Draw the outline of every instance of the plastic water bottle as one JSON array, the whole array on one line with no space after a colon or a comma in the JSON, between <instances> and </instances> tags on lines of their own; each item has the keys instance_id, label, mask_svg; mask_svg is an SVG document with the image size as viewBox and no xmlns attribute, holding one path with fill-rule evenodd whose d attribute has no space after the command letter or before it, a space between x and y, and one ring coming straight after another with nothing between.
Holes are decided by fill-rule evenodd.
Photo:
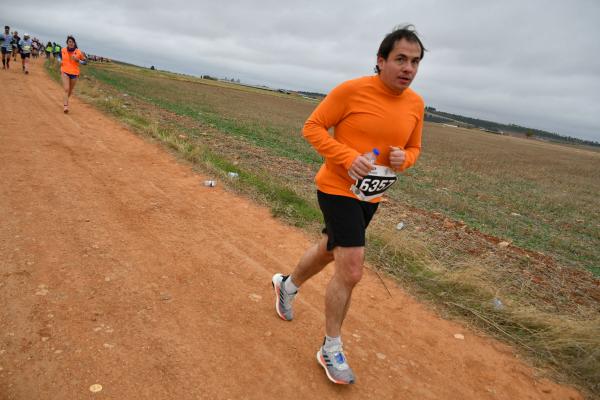
<instances>
[{"instance_id":1,"label":"plastic water bottle","mask_svg":"<svg viewBox=\"0 0 600 400\"><path fill-rule=\"evenodd\" d=\"M493 306L495 310L501 310L505 307L504 306L502 302L499 298L494 298L492 301Z\"/></svg>"},{"instance_id":2,"label":"plastic water bottle","mask_svg":"<svg viewBox=\"0 0 600 400\"><path fill-rule=\"evenodd\" d=\"M375 164L375 162L378 155L379 157L380 152L377 148L373 148L372 152L365 153L363 156L368 159L371 164ZM349 176L354 179L361 179L360 177L356 176L350 171L348 171Z\"/></svg>"}]
</instances>

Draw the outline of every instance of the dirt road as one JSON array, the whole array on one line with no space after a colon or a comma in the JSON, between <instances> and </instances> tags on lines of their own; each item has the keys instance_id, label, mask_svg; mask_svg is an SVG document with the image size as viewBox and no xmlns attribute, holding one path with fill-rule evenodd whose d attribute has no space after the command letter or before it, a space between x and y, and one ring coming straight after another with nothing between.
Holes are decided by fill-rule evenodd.
<instances>
[{"instance_id":1,"label":"dirt road","mask_svg":"<svg viewBox=\"0 0 600 400\"><path fill-rule=\"evenodd\" d=\"M471 332L459 324L442 320L388 281L391 299L375 274L368 272L356 291L344 331L345 346L358 379L357 385L341 387L330 384L314 357L323 336L323 292L332 268L303 287L296 303L296 321L284 322L275 317L270 279L273 272L290 270L310 241L303 233L272 218L269 211L219 188L203 188L201 177L157 146L139 137L75 98L69 115L62 114L61 91L36 62L27 77L16 68L1 72L0 108L2 112L0 138L0 399L307 399L581 399L579 392L536 377L535 371L522 363L506 345ZM94 394L89 387L102 384L102 390ZM453 337L460 332L465 340Z\"/></svg>"}]
</instances>

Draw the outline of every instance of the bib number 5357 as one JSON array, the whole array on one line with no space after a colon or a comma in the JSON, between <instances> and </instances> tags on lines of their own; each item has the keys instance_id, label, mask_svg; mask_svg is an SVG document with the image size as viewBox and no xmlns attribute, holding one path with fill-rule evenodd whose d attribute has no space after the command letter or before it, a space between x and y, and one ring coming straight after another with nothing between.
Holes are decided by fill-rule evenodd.
<instances>
[{"instance_id":1,"label":"bib number 5357","mask_svg":"<svg viewBox=\"0 0 600 400\"><path fill-rule=\"evenodd\" d=\"M387 167L378 165L375 165L375 168L366 176L361 179L356 180L354 184L350 186L350 191L360 200L365 201L369 201L382 196L387 189L397 181L397 177L393 171Z\"/></svg>"},{"instance_id":2,"label":"bib number 5357","mask_svg":"<svg viewBox=\"0 0 600 400\"><path fill-rule=\"evenodd\" d=\"M360 191L364 193L373 194L382 193L397 180L395 179L384 179L376 178L372 179L367 177L367 178L361 180L359 187Z\"/></svg>"}]
</instances>

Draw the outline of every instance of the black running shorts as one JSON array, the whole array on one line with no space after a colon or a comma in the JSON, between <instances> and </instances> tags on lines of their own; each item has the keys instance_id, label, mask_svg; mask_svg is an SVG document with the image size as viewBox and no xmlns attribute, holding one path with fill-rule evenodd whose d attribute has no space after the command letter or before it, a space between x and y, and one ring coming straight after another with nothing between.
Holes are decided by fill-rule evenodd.
<instances>
[{"instance_id":1,"label":"black running shorts","mask_svg":"<svg viewBox=\"0 0 600 400\"><path fill-rule=\"evenodd\" d=\"M378 207L378 203L365 202L360 200L344 196L327 194L317 190L318 202L324 218L325 226L322 232L328 235L327 250L331 251L335 246L346 247L361 247L365 245L365 235L366 229L370 222Z\"/></svg>"},{"instance_id":2,"label":"black running shorts","mask_svg":"<svg viewBox=\"0 0 600 400\"><path fill-rule=\"evenodd\" d=\"M1 52L3 55L6 54L10 54L12 53L12 49L11 48L1 47Z\"/></svg>"}]
</instances>

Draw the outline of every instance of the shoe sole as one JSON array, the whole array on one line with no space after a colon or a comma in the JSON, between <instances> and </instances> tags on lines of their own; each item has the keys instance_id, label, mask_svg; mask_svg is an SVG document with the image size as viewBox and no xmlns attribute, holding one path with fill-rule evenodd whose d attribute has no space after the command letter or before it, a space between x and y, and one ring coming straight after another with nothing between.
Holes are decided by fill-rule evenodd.
<instances>
[{"instance_id":1,"label":"shoe sole","mask_svg":"<svg viewBox=\"0 0 600 400\"><path fill-rule=\"evenodd\" d=\"M281 319L285 321L291 321L291 319L287 319L284 315L280 310L279 308L280 290L280 285L277 285L275 281L277 274L273 276L272 280L272 284L275 294L275 308L276 312Z\"/></svg>"},{"instance_id":2,"label":"shoe sole","mask_svg":"<svg viewBox=\"0 0 600 400\"><path fill-rule=\"evenodd\" d=\"M321 350L319 350L316 355L316 356L318 363L322 366L325 371L327 378L332 382L336 384L345 385L352 384L355 382L353 381L349 382L336 380L336 379L331 376L321 353Z\"/></svg>"}]
</instances>

